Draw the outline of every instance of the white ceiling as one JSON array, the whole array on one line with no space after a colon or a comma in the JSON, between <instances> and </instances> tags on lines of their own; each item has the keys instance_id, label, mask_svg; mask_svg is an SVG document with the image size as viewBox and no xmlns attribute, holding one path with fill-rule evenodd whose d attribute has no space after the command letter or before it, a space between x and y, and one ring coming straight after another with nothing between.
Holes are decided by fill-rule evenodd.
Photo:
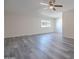
<instances>
[{"instance_id":1,"label":"white ceiling","mask_svg":"<svg viewBox=\"0 0 79 59\"><path fill-rule=\"evenodd\" d=\"M21 13L25 14L29 13L29 12L33 14L33 13L37 13L47 11L49 10L46 10L42 9L48 6L44 6L40 5L40 2L43 2L48 3L48 0L4 0L4 7L5 13L18 13L23 14ZM63 6L63 8L57 8L57 11L61 11L59 12L64 11L71 9L75 8L74 7L74 0L56 0L57 5L58 4L62 4Z\"/></svg>"}]
</instances>

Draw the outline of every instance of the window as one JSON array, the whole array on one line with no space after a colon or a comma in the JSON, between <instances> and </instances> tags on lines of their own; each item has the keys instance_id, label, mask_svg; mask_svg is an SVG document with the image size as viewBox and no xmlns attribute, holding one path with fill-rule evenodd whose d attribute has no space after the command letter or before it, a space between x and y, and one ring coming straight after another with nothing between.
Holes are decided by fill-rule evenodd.
<instances>
[{"instance_id":1,"label":"window","mask_svg":"<svg viewBox=\"0 0 79 59\"><path fill-rule=\"evenodd\" d=\"M41 27L51 27L51 21L49 20L41 20Z\"/></svg>"}]
</instances>

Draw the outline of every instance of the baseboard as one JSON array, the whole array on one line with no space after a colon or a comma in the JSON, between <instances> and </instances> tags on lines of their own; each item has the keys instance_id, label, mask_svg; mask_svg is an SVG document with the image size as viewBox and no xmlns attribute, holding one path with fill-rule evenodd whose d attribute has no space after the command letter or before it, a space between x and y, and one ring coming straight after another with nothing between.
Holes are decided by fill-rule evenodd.
<instances>
[{"instance_id":1,"label":"baseboard","mask_svg":"<svg viewBox=\"0 0 79 59\"><path fill-rule=\"evenodd\" d=\"M75 38L65 37L64 38L69 39L73 39Z\"/></svg>"},{"instance_id":2,"label":"baseboard","mask_svg":"<svg viewBox=\"0 0 79 59\"><path fill-rule=\"evenodd\" d=\"M11 37L6 37L3 39L14 38L19 37L30 36L42 35L46 34L57 33L55 32L47 32L49 33L44 33L36 34L26 35L22 35Z\"/></svg>"}]
</instances>

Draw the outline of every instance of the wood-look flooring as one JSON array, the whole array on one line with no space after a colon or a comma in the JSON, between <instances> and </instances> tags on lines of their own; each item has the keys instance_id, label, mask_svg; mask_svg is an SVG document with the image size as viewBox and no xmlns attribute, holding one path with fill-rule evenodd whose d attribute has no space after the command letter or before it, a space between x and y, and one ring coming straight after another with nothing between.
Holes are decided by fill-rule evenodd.
<instances>
[{"instance_id":1,"label":"wood-look flooring","mask_svg":"<svg viewBox=\"0 0 79 59\"><path fill-rule=\"evenodd\" d=\"M25 36L11 38L7 38L3 41L5 41L4 44L5 42L4 47L4 58L7 59L74 59L74 40L73 39L63 38L61 34L55 33L51 33L47 34L39 35Z\"/></svg>"}]
</instances>

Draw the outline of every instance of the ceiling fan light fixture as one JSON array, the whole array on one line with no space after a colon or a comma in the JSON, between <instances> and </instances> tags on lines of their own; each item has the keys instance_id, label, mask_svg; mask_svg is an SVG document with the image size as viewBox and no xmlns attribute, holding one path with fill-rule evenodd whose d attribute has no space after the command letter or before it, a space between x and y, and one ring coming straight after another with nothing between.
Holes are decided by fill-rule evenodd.
<instances>
[{"instance_id":1,"label":"ceiling fan light fixture","mask_svg":"<svg viewBox=\"0 0 79 59\"><path fill-rule=\"evenodd\" d=\"M49 6L49 9L53 9L53 6Z\"/></svg>"}]
</instances>

